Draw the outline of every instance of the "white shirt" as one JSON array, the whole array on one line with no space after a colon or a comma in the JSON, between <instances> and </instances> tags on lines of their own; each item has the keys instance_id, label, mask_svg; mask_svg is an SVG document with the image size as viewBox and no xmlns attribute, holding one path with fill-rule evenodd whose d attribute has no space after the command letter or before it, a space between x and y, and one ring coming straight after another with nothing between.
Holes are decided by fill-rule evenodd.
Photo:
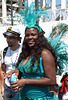
<instances>
[{"instance_id":1,"label":"white shirt","mask_svg":"<svg viewBox=\"0 0 68 100\"><path fill-rule=\"evenodd\" d=\"M12 64L15 63L16 65L20 52L21 54L21 46L19 46L19 48L17 50L13 51L9 48L11 47L8 47L8 49L4 58L4 61L6 65L6 73L10 72L12 69ZM7 86L11 86L10 85L8 78L5 79L5 83Z\"/></svg>"},{"instance_id":2,"label":"white shirt","mask_svg":"<svg viewBox=\"0 0 68 100\"><path fill-rule=\"evenodd\" d=\"M68 100L68 93L65 93L62 98L62 100Z\"/></svg>"}]
</instances>

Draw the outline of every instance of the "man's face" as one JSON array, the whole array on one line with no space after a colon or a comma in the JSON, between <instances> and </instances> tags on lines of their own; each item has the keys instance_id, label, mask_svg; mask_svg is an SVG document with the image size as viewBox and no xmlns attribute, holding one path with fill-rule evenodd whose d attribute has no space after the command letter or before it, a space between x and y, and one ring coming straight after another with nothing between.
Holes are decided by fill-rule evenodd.
<instances>
[{"instance_id":1,"label":"man's face","mask_svg":"<svg viewBox=\"0 0 68 100\"><path fill-rule=\"evenodd\" d=\"M6 36L6 40L9 47L11 47L15 46L18 40L17 39L17 38L9 36Z\"/></svg>"}]
</instances>

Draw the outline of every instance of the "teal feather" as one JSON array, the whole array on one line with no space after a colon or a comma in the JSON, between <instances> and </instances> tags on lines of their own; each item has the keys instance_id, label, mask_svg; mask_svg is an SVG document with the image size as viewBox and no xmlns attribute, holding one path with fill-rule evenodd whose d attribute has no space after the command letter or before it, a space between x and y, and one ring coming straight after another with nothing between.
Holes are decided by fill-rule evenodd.
<instances>
[{"instance_id":1,"label":"teal feather","mask_svg":"<svg viewBox=\"0 0 68 100\"><path fill-rule=\"evenodd\" d=\"M57 74L62 74L63 71L64 71L64 68L67 68L68 67L68 51L67 50L68 49L68 45L66 43L64 43L64 41L61 40L64 35L68 34L68 33L66 33L68 31L68 28L67 28L68 26L65 25L65 24L63 24L64 27L63 28L61 27L62 24L59 25L52 29L52 32L50 32L50 34L49 34L48 38L47 38L53 48L53 47L56 53L57 59L59 65L57 66ZM56 32L56 27L58 28L59 31L58 33ZM60 30L59 30L60 27ZM61 28L62 28L62 31ZM60 30L61 30L61 31Z\"/></svg>"},{"instance_id":2,"label":"teal feather","mask_svg":"<svg viewBox=\"0 0 68 100\"><path fill-rule=\"evenodd\" d=\"M47 12L40 10L36 11L35 8L35 3L32 2L28 8L28 4L29 3L25 2L24 7L24 11L22 10L20 10L19 14L17 13L15 13L15 17L16 15L15 19L16 17L20 19L20 22L22 22L22 24L27 24L28 26L28 24L30 25L33 24L31 25L36 24L37 20L39 20L40 17L41 19L41 15L48 18L50 17L48 16Z\"/></svg>"},{"instance_id":3,"label":"teal feather","mask_svg":"<svg viewBox=\"0 0 68 100\"><path fill-rule=\"evenodd\" d=\"M64 50L65 47L68 47L67 43L66 45L60 45L58 48L55 49L58 51L58 50L61 51L62 50L62 51L66 51L66 50ZM58 44L59 45L59 44ZM62 49L63 49L63 50Z\"/></svg>"}]
</instances>

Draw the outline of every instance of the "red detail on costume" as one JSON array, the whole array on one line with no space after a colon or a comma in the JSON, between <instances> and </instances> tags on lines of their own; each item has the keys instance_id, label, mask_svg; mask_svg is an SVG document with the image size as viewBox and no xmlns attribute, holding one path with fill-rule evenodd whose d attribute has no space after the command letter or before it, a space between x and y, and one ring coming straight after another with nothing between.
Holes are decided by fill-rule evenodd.
<instances>
[{"instance_id":1,"label":"red detail on costume","mask_svg":"<svg viewBox=\"0 0 68 100\"><path fill-rule=\"evenodd\" d=\"M65 94L67 92L66 89L66 85L64 83L67 78L68 80L68 75L62 82L62 90L61 88L60 92L63 92L63 86L65 89Z\"/></svg>"}]
</instances>

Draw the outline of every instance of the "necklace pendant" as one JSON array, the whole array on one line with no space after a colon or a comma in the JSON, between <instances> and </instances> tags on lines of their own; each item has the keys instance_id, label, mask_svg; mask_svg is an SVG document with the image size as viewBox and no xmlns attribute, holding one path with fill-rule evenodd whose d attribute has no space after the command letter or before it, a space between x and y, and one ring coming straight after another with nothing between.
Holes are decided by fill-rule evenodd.
<instances>
[{"instance_id":1,"label":"necklace pendant","mask_svg":"<svg viewBox=\"0 0 68 100\"><path fill-rule=\"evenodd\" d=\"M12 70L15 70L15 64L12 64Z\"/></svg>"}]
</instances>

